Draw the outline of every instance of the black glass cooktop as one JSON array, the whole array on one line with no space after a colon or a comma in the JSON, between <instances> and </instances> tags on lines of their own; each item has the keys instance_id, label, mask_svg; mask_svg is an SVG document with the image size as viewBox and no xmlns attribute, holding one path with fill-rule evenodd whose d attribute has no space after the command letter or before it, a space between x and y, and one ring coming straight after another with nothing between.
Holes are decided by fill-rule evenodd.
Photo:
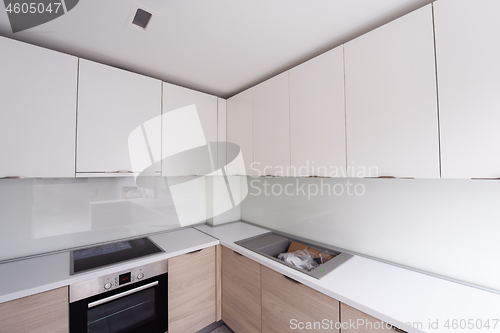
<instances>
[{"instance_id":1,"label":"black glass cooktop","mask_svg":"<svg viewBox=\"0 0 500 333\"><path fill-rule=\"evenodd\" d=\"M145 238L124 241L71 251L71 275L105 266L122 262L161 252L164 251L152 242L149 238L145 237Z\"/></svg>"}]
</instances>

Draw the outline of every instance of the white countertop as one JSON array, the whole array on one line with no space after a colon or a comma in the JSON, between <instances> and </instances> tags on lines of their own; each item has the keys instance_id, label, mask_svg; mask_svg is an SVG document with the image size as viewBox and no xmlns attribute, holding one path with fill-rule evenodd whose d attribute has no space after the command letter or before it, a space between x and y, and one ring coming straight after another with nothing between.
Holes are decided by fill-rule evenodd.
<instances>
[{"instance_id":1,"label":"white countertop","mask_svg":"<svg viewBox=\"0 0 500 333\"><path fill-rule=\"evenodd\" d=\"M70 251L55 254L37 257L8 263L0 264L0 274L1 278L0 289L0 303L69 285L101 276L162 260L189 252L219 244L218 240L192 228L189 228L150 236L151 240L161 247L165 252L139 259L133 260L84 273L70 276Z\"/></svg>"},{"instance_id":2,"label":"white countertop","mask_svg":"<svg viewBox=\"0 0 500 333\"><path fill-rule=\"evenodd\" d=\"M270 231L241 222L212 227L206 225L195 228L219 239L221 244L263 265L292 278L318 291L410 333L427 332L431 333L444 332L500 332L500 321L493 330L495 319L500 319L500 295L384 263L358 256L354 257L319 280L295 270L235 244L236 241L255 236ZM489 321L491 329L479 329L475 326L478 320ZM470 329L461 329L460 324L469 324L469 318L473 321L475 327ZM429 322L434 323L438 321L438 328L429 328ZM460 326L455 329L453 327L453 320ZM444 327L448 319L450 328ZM420 327L412 323L422 323ZM412 322L411 326L405 325Z\"/></svg>"}]
</instances>

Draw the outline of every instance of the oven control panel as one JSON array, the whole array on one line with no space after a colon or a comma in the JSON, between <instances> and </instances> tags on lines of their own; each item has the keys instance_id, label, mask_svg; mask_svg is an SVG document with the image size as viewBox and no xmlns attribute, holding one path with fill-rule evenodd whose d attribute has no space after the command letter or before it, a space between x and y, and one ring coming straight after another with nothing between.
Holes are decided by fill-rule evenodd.
<instances>
[{"instance_id":1,"label":"oven control panel","mask_svg":"<svg viewBox=\"0 0 500 333\"><path fill-rule=\"evenodd\" d=\"M70 303L112 290L137 282L141 280L164 274L168 272L168 260L164 260L158 262L133 268L128 270L118 272L75 284L70 286Z\"/></svg>"}]
</instances>

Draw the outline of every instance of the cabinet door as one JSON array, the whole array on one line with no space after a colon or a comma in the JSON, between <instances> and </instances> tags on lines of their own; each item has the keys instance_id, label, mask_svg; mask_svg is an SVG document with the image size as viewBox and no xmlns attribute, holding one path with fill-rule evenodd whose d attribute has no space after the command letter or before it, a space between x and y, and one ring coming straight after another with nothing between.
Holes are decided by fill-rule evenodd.
<instances>
[{"instance_id":1,"label":"cabinet door","mask_svg":"<svg viewBox=\"0 0 500 333\"><path fill-rule=\"evenodd\" d=\"M285 72L266 81L258 85L253 88L254 142L254 158L256 173L262 175L283 176L287 176L290 165L290 125L289 98L289 72Z\"/></svg>"},{"instance_id":2,"label":"cabinet door","mask_svg":"<svg viewBox=\"0 0 500 333\"><path fill-rule=\"evenodd\" d=\"M194 148L199 147L211 142L217 142L217 97L189 89L166 83L163 83L163 115L162 138L162 158L164 159L179 153L188 151ZM168 163L163 163L162 176L182 176L193 175L192 171L187 174L182 171L189 172L191 164L198 163L194 155L187 158L176 160L185 165L176 165L174 170L167 168ZM217 151L210 151L210 162L214 170L216 167ZM199 163L206 163L206 161L200 161Z\"/></svg>"},{"instance_id":3,"label":"cabinet door","mask_svg":"<svg viewBox=\"0 0 500 333\"><path fill-rule=\"evenodd\" d=\"M222 247L222 319L233 331L240 333L261 333L261 265L227 248Z\"/></svg>"},{"instance_id":4,"label":"cabinet door","mask_svg":"<svg viewBox=\"0 0 500 333\"><path fill-rule=\"evenodd\" d=\"M295 331L300 332L340 332L335 327L339 319L339 302L336 300L295 281L288 278L266 267L262 267L262 333L275 333ZM324 323L325 318L328 324L310 328L306 326L302 327L297 323L317 322Z\"/></svg>"},{"instance_id":5,"label":"cabinet door","mask_svg":"<svg viewBox=\"0 0 500 333\"><path fill-rule=\"evenodd\" d=\"M294 176L306 177L311 176L334 177L345 177L346 159L345 132L344 74L343 51L343 46L340 46L290 70L290 120L291 142L291 163Z\"/></svg>"},{"instance_id":6,"label":"cabinet door","mask_svg":"<svg viewBox=\"0 0 500 333\"><path fill-rule=\"evenodd\" d=\"M213 246L199 251L179 256L169 259L168 264L168 332L173 333L180 332L185 333L196 332L216 321L216 260L215 247Z\"/></svg>"},{"instance_id":7,"label":"cabinet door","mask_svg":"<svg viewBox=\"0 0 500 333\"><path fill-rule=\"evenodd\" d=\"M228 143L233 143L239 146L245 165L238 163L238 158L233 161L227 160L228 165L226 171L228 175L255 175L252 168L253 158L253 89L249 89L241 93L228 99L227 102L227 130L226 134ZM229 159L232 155L229 151L227 155Z\"/></svg>"},{"instance_id":8,"label":"cabinet door","mask_svg":"<svg viewBox=\"0 0 500 333\"><path fill-rule=\"evenodd\" d=\"M426 178L440 178L439 163L438 121L433 26L431 5L428 5L345 44L347 163L351 176L371 177L384 176Z\"/></svg>"},{"instance_id":9,"label":"cabinet door","mask_svg":"<svg viewBox=\"0 0 500 333\"><path fill-rule=\"evenodd\" d=\"M75 177L75 169L76 105L78 58L9 39L0 37L0 48L2 55L0 66L0 154L2 158L0 165L0 177Z\"/></svg>"},{"instance_id":10,"label":"cabinet door","mask_svg":"<svg viewBox=\"0 0 500 333\"><path fill-rule=\"evenodd\" d=\"M500 2L495 0L466 1L462 0L441 0L434 3L437 65L438 76L442 174L442 178L500 178L500 156L498 152L500 114L499 110L500 104L500 43L498 39Z\"/></svg>"},{"instance_id":11,"label":"cabinet door","mask_svg":"<svg viewBox=\"0 0 500 333\"><path fill-rule=\"evenodd\" d=\"M16 333L20 332L41 333L65 333L69 332L69 314L68 291L67 287L57 289L53 290L11 301L0 304L0 332L5 333Z\"/></svg>"},{"instance_id":12,"label":"cabinet door","mask_svg":"<svg viewBox=\"0 0 500 333\"><path fill-rule=\"evenodd\" d=\"M119 171L132 172L140 172L148 166L155 164L156 168L149 171L153 174L160 172L159 164L154 163L161 159L161 81L82 59L80 59L79 70L77 143L77 162L76 169L78 173L114 173ZM137 128L142 132L141 140L137 143L130 134L137 133ZM139 148L139 155L130 155L133 148Z\"/></svg>"},{"instance_id":13,"label":"cabinet door","mask_svg":"<svg viewBox=\"0 0 500 333\"><path fill-rule=\"evenodd\" d=\"M392 333L396 332L390 325L381 321L345 304L341 303L341 323L343 324L342 333ZM356 323L354 327L350 323Z\"/></svg>"}]
</instances>

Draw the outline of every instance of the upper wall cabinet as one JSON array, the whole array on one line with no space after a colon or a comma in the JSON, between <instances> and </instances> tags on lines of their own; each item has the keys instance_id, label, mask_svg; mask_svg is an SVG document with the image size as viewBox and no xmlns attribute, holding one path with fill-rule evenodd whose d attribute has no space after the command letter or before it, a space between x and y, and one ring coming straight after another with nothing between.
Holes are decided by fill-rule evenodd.
<instances>
[{"instance_id":1,"label":"upper wall cabinet","mask_svg":"<svg viewBox=\"0 0 500 333\"><path fill-rule=\"evenodd\" d=\"M340 46L290 70L290 120L291 142L291 154L292 176L311 176L334 177L345 176L344 172L346 165L344 84L344 73L343 46Z\"/></svg>"},{"instance_id":2,"label":"upper wall cabinet","mask_svg":"<svg viewBox=\"0 0 500 333\"><path fill-rule=\"evenodd\" d=\"M217 150L206 150L206 155L198 153L194 149L198 147L202 147L211 142L216 143L218 139L217 122L218 103L217 97L189 89L166 83L163 83L163 94L162 159L164 159L162 176L177 176L204 175L208 172L202 167L207 164L207 168L216 170ZM184 155L179 155L170 163L166 159L180 153Z\"/></svg>"},{"instance_id":3,"label":"upper wall cabinet","mask_svg":"<svg viewBox=\"0 0 500 333\"><path fill-rule=\"evenodd\" d=\"M442 178L500 178L500 156L498 152L500 113L500 43L498 37L500 26L498 15L500 11L500 2L496 0L479 0L475 1L457 0L440 0L434 3L437 65L439 94L439 106L441 133Z\"/></svg>"},{"instance_id":4,"label":"upper wall cabinet","mask_svg":"<svg viewBox=\"0 0 500 333\"><path fill-rule=\"evenodd\" d=\"M346 105L347 143L347 165L350 176L361 177L391 176L395 177L440 178L439 161L438 121L432 7L428 5L345 44Z\"/></svg>"},{"instance_id":5,"label":"upper wall cabinet","mask_svg":"<svg viewBox=\"0 0 500 333\"><path fill-rule=\"evenodd\" d=\"M0 65L0 153L2 160L0 164L0 177L75 177L75 138L78 58L9 39L0 37L0 47L2 58Z\"/></svg>"},{"instance_id":6,"label":"upper wall cabinet","mask_svg":"<svg viewBox=\"0 0 500 333\"><path fill-rule=\"evenodd\" d=\"M79 70L77 145L77 162L76 169L78 173L118 173L141 172L150 165L155 165L148 170L152 174L160 174L160 163L154 163L160 161L161 151L161 81L126 71L81 59Z\"/></svg>"},{"instance_id":7,"label":"upper wall cabinet","mask_svg":"<svg viewBox=\"0 0 500 333\"><path fill-rule=\"evenodd\" d=\"M227 129L226 134L228 143L232 143L238 145L244 161L244 163L239 163L240 159L230 159L232 155L228 150L227 159L227 169L226 171L228 175L253 175L252 165L253 161L253 89L249 89L227 100Z\"/></svg>"},{"instance_id":8,"label":"upper wall cabinet","mask_svg":"<svg viewBox=\"0 0 500 333\"><path fill-rule=\"evenodd\" d=\"M254 157L255 171L257 175L287 176L290 165L290 112L289 103L290 99L289 90L289 72L284 72L254 87L253 88L253 105Z\"/></svg>"}]
</instances>

